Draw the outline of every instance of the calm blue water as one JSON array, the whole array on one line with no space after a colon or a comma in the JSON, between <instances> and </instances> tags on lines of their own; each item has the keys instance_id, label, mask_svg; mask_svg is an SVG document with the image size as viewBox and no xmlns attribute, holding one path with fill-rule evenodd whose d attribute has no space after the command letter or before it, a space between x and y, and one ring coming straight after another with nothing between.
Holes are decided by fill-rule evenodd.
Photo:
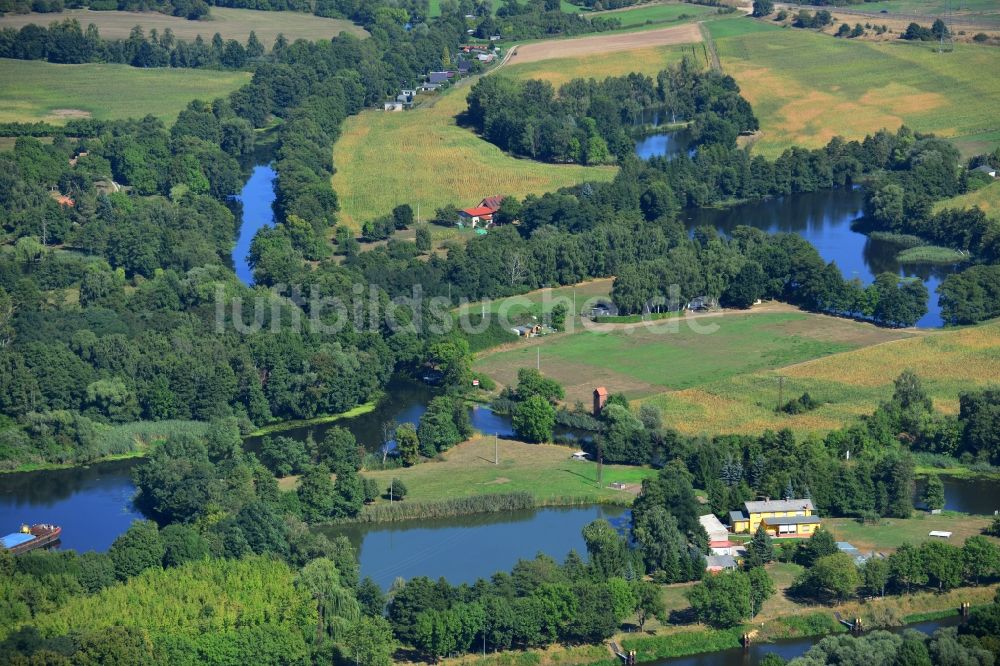
<instances>
[{"instance_id":1,"label":"calm blue water","mask_svg":"<svg viewBox=\"0 0 1000 666\"><path fill-rule=\"evenodd\" d=\"M462 516L442 520L412 521L397 524L336 526L321 528L328 535L347 535L358 552L362 577L370 576L385 590L398 576L407 579L417 576L446 577L452 584L473 583L476 579L490 576L499 571L508 571L520 559L530 559L543 552L560 562L573 549L586 558L586 550L582 535L582 528L595 519L605 518L621 529L627 523L628 510L621 507L590 507L553 508L497 514Z\"/></svg>"},{"instance_id":2,"label":"calm blue water","mask_svg":"<svg viewBox=\"0 0 1000 666\"><path fill-rule=\"evenodd\" d=\"M259 165L254 168L250 178L237 198L241 201L243 210L240 231L232 256L235 271L240 280L248 285L253 285L253 274L247 260L253 238L260 228L274 225L274 217L272 206L275 199L273 184L277 174L269 165Z\"/></svg>"},{"instance_id":3,"label":"calm blue water","mask_svg":"<svg viewBox=\"0 0 1000 666\"><path fill-rule=\"evenodd\" d=\"M636 154L642 159L647 160L656 156L666 156L671 158L683 154L690 154L690 135L685 129L673 132L658 134L652 134L637 141L635 147Z\"/></svg>"},{"instance_id":4,"label":"calm blue water","mask_svg":"<svg viewBox=\"0 0 1000 666\"><path fill-rule=\"evenodd\" d=\"M0 535L16 531L22 523L55 523L63 528L59 547L75 549L82 552L87 550L106 551L116 537L142 516L132 505L131 499L135 491L129 472L137 460L104 463L82 468L0 475Z\"/></svg>"},{"instance_id":5,"label":"calm blue water","mask_svg":"<svg viewBox=\"0 0 1000 666\"><path fill-rule=\"evenodd\" d=\"M958 270L960 266L917 264L901 265L895 258L899 248L890 244L873 240L851 229L851 223L862 216L864 195L860 188L796 194L719 209L691 209L685 212L688 229L708 225L728 235L738 225L751 226L771 233L782 232L796 233L814 245L825 262L834 261L846 279L858 278L865 284L870 284L878 273L890 272L909 277L918 277L924 282L930 294L927 314L916 323L920 327L939 327L943 325L936 289L947 275Z\"/></svg>"}]
</instances>

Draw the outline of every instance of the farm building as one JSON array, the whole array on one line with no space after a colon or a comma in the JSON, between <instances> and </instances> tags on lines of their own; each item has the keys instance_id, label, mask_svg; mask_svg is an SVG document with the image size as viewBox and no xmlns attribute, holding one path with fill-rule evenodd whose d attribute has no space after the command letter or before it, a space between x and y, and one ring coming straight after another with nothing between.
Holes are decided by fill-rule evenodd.
<instances>
[{"instance_id":1,"label":"farm building","mask_svg":"<svg viewBox=\"0 0 1000 666\"><path fill-rule=\"evenodd\" d=\"M687 309L694 311L705 311L718 309L719 305L717 299L706 296L698 296L690 301L687 306Z\"/></svg>"},{"instance_id":2,"label":"farm building","mask_svg":"<svg viewBox=\"0 0 1000 666\"><path fill-rule=\"evenodd\" d=\"M975 168L972 172L982 173L992 178L997 178L997 169L989 165L982 165Z\"/></svg>"},{"instance_id":3,"label":"farm building","mask_svg":"<svg viewBox=\"0 0 1000 666\"><path fill-rule=\"evenodd\" d=\"M389 102L385 102L383 106L383 110L390 112L396 112L403 111L404 106L401 102L395 101L391 101Z\"/></svg>"},{"instance_id":4,"label":"farm building","mask_svg":"<svg viewBox=\"0 0 1000 666\"><path fill-rule=\"evenodd\" d=\"M451 71L438 71L436 72L429 72L428 79L429 83L434 83L443 84L449 82L456 72Z\"/></svg>"},{"instance_id":5,"label":"farm building","mask_svg":"<svg viewBox=\"0 0 1000 666\"><path fill-rule=\"evenodd\" d=\"M705 530L708 536L710 541L728 541L728 530L716 516L710 513L699 517L699 521Z\"/></svg>"},{"instance_id":6,"label":"farm building","mask_svg":"<svg viewBox=\"0 0 1000 666\"><path fill-rule=\"evenodd\" d=\"M766 521L765 528L780 536L788 536L802 534L811 534L820 524L819 518L814 515L814 507L811 499L790 499L786 500L745 501L743 512L734 511L729 514L733 533L745 532L754 533L762 522ZM794 520L807 518L811 520Z\"/></svg>"},{"instance_id":7,"label":"farm building","mask_svg":"<svg viewBox=\"0 0 1000 666\"><path fill-rule=\"evenodd\" d=\"M495 212L500 209L504 197L501 195L494 195L482 199L479 205L490 209Z\"/></svg>"},{"instance_id":8,"label":"farm building","mask_svg":"<svg viewBox=\"0 0 1000 666\"><path fill-rule=\"evenodd\" d=\"M613 304L601 302L592 306L588 312L589 317L600 317L613 316L617 315L617 309Z\"/></svg>"},{"instance_id":9,"label":"farm building","mask_svg":"<svg viewBox=\"0 0 1000 666\"><path fill-rule=\"evenodd\" d=\"M427 82L419 85L419 91L426 92L434 92L438 90L442 87L442 84L436 83L431 83Z\"/></svg>"},{"instance_id":10,"label":"farm building","mask_svg":"<svg viewBox=\"0 0 1000 666\"><path fill-rule=\"evenodd\" d=\"M490 226L493 220L494 210L484 206L477 206L459 211L458 225L473 228Z\"/></svg>"}]
</instances>

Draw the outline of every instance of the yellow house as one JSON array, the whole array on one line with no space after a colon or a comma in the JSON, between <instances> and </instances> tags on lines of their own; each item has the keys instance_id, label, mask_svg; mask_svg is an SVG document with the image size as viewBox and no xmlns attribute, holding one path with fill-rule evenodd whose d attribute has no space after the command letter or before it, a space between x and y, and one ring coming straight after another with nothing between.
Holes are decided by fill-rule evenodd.
<instances>
[{"instance_id":1,"label":"yellow house","mask_svg":"<svg viewBox=\"0 0 1000 666\"><path fill-rule=\"evenodd\" d=\"M821 522L814 515L814 507L810 499L791 499L787 500L745 501L743 513L732 512L730 518L733 532L745 532L754 533L763 521L767 529L781 535L802 534L811 534ZM794 519L792 520L776 520L778 519Z\"/></svg>"},{"instance_id":2,"label":"yellow house","mask_svg":"<svg viewBox=\"0 0 1000 666\"><path fill-rule=\"evenodd\" d=\"M819 528L821 523L819 518L815 516L794 516L792 517L772 517L764 518L761 522L765 530L775 537L808 537Z\"/></svg>"}]
</instances>

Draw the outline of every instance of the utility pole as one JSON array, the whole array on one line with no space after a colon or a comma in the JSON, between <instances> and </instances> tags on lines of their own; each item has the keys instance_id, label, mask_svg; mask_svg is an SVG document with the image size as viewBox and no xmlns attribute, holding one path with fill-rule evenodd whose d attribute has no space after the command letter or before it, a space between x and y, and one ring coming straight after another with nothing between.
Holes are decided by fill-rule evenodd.
<instances>
[{"instance_id":1,"label":"utility pole","mask_svg":"<svg viewBox=\"0 0 1000 666\"><path fill-rule=\"evenodd\" d=\"M536 347L536 370L540 370L540 347Z\"/></svg>"},{"instance_id":2,"label":"utility pole","mask_svg":"<svg viewBox=\"0 0 1000 666\"><path fill-rule=\"evenodd\" d=\"M494 437L495 447L495 465L498 465L498 433L495 433L495 439Z\"/></svg>"},{"instance_id":3,"label":"utility pole","mask_svg":"<svg viewBox=\"0 0 1000 666\"><path fill-rule=\"evenodd\" d=\"M778 377L779 384L779 388L778 401L777 408L780 409L783 404L783 389L784 379L783 375Z\"/></svg>"}]
</instances>

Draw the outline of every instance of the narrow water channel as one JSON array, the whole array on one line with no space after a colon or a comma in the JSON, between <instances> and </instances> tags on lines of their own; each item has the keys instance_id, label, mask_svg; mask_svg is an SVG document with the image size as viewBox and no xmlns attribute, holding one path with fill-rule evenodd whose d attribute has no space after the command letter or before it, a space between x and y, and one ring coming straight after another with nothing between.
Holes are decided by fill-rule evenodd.
<instances>
[{"instance_id":1,"label":"narrow water channel","mask_svg":"<svg viewBox=\"0 0 1000 666\"><path fill-rule=\"evenodd\" d=\"M274 225L274 215L272 205L275 199L274 182L277 175L270 165L256 165L238 198L242 205L242 221L239 234L232 255L233 265L238 278L247 285L253 285L253 273L248 261L252 241L259 228Z\"/></svg>"}]
</instances>

